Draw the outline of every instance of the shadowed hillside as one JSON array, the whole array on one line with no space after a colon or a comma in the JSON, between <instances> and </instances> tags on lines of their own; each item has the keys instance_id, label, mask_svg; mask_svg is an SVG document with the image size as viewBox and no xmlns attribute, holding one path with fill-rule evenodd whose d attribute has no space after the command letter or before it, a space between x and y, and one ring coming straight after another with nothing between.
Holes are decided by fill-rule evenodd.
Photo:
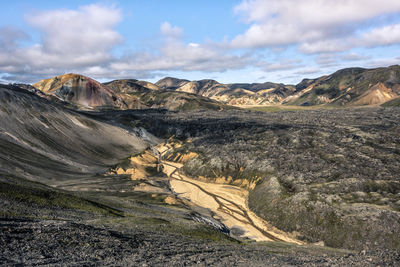
<instances>
[{"instance_id":1,"label":"shadowed hillside","mask_svg":"<svg viewBox=\"0 0 400 267\"><path fill-rule=\"evenodd\" d=\"M196 94L192 92L188 92L167 90L162 90L156 85L148 82L133 80L116 80L104 84L121 96L131 109L161 108L176 111L184 111L196 109L209 109L213 110L226 109L230 108L230 107L211 99ZM174 85L173 81L179 81L181 80L170 78L165 78L164 81L168 84Z\"/></svg>"},{"instance_id":2,"label":"shadowed hillside","mask_svg":"<svg viewBox=\"0 0 400 267\"><path fill-rule=\"evenodd\" d=\"M148 142L133 132L129 133L121 129L108 124L98 122L69 110L61 106L16 87L1 85L0 90L0 162L1 172L35 180L39 179L46 179L50 181L54 177L61 179L77 178L77 176L93 174L103 171L109 166L116 163L121 159L133 153L141 151L147 146Z\"/></svg>"},{"instance_id":3,"label":"shadowed hillside","mask_svg":"<svg viewBox=\"0 0 400 267\"><path fill-rule=\"evenodd\" d=\"M123 80L114 80L110 82L104 83L104 85L112 89L115 93L124 94L134 93L141 92L147 92L151 90L159 90L161 89L157 86L149 82L136 80L134 79L127 79Z\"/></svg>"}]
</instances>

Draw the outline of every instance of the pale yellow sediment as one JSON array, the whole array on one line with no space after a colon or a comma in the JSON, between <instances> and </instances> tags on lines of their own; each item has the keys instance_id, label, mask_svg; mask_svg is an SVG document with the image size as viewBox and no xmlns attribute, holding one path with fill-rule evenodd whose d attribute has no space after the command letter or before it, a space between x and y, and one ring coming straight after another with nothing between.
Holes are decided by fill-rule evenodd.
<instances>
[{"instance_id":1,"label":"pale yellow sediment","mask_svg":"<svg viewBox=\"0 0 400 267\"><path fill-rule=\"evenodd\" d=\"M189 152L179 156L179 162L161 160L159 156L152 155L149 149L143 154L130 158L130 167L126 169L120 168L115 169L113 173L122 174L130 174L133 180L142 179L151 179L146 171L146 167L158 167L169 178L170 189L175 193L166 197L164 202L168 204L175 204L183 202L194 207L200 207L211 212L206 215L213 214L213 217L221 222L230 229L237 229L241 232L240 237L247 238L257 241L268 241L279 240L299 244L303 243L294 237L274 227L251 211L248 206L249 188L254 188L255 183L250 183L246 180L237 180L233 181L232 177L220 177L213 179L209 179L205 177L198 177L198 179L193 179L184 175L181 170L187 160L197 156L197 154ZM169 190L155 186L150 183L141 183L135 186L134 190L143 192L169 194ZM181 144L162 143L156 147L159 155L165 155L174 148L181 146ZM173 159L178 159L175 155Z\"/></svg>"},{"instance_id":2,"label":"pale yellow sediment","mask_svg":"<svg viewBox=\"0 0 400 267\"><path fill-rule=\"evenodd\" d=\"M190 178L182 174L179 170L183 165L179 163L166 161L162 161L164 173L170 178L170 187L180 199L184 199L195 205L209 209L214 214L214 218L220 221L230 229L237 228L243 230L242 238L248 238L257 241L274 241L264 233L268 233L281 240L287 242L302 244L302 242L275 228L270 225L251 211L248 206L248 191L242 187L231 185L206 182L206 178L203 177L202 181ZM220 202L219 204L216 199Z\"/></svg>"}]
</instances>

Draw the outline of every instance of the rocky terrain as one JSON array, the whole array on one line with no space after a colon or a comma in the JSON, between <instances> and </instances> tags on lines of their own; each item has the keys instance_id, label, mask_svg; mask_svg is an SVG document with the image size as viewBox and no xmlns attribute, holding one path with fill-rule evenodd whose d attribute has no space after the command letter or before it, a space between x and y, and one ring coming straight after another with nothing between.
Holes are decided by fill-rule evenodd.
<instances>
[{"instance_id":1,"label":"rocky terrain","mask_svg":"<svg viewBox=\"0 0 400 267\"><path fill-rule=\"evenodd\" d=\"M200 155L184 163L183 171L188 175L200 179L204 176L211 181L223 178L229 183L241 178L257 184L250 192L249 199L250 207L259 215L279 228L288 232L297 232L299 238L309 242L323 242L328 246L361 250L366 249L388 248L399 249L400 189L400 182L397 177L400 172L399 143L399 111L396 107L391 109L377 108L357 109L286 111L266 113L244 111L167 113L165 114L148 112L135 115L135 119L155 135L167 137L172 136L182 140L191 140L171 154L171 158L175 158L174 153L184 154L191 152ZM126 116L131 117L128 113L112 114L115 121L126 121ZM346 120L337 120L345 116Z\"/></svg>"},{"instance_id":2,"label":"rocky terrain","mask_svg":"<svg viewBox=\"0 0 400 267\"><path fill-rule=\"evenodd\" d=\"M65 75L30 86L0 85L0 265L156 265L321 266L396 266L400 261L400 139L400 111L398 107L322 108L260 109L273 112L261 112L235 108L213 100L214 96L223 95L224 90L251 93L261 92L266 85L265 96L280 95L279 102L288 95L299 94L291 100L306 106L310 99L306 96L331 80L333 89L345 77L355 84L363 79L381 81L377 70L355 70L341 71L330 78L303 81L302 85L290 86L275 84L243 84L223 85L211 80L195 82L167 78L157 85L135 80L120 80L102 84L81 75ZM396 68L391 66L389 78L383 74L382 86L396 92ZM357 95L365 95L371 86L357 88ZM355 96L342 105L351 105L362 98ZM396 106L395 96L386 106ZM332 106L342 106L332 100ZM252 240L269 240L256 243Z\"/></svg>"},{"instance_id":3,"label":"rocky terrain","mask_svg":"<svg viewBox=\"0 0 400 267\"><path fill-rule=\"evenodd\" d=\"M358 253L328 250L317 247L294 247L279 243L263 245L240 245L232 243L219 243L180 237L160 232L143 230L138 227L118 231L108 226L91 226L84 224L65 221L4 220L0 221L1 237L0 241L2 253L0 259L3 265L50 265L54 266L69 265L77 266L86 265L109 265L132 266L142 265L161 266L216 266L266 266L361 266L394 265L396 260L399 260L399 254L391 251L364 253Z\"/></svg>"}]
</instances>

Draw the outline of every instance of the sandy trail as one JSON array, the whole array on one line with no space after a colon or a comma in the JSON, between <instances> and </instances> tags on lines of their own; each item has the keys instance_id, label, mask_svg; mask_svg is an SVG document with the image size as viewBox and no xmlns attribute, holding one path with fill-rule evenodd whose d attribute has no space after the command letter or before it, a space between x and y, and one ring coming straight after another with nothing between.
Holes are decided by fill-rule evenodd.
<instances>
[{"instance_id":1,"label":"sandy trail","mask_svg":"<svg viewBox=\"0 0 400 267\"><path fill-rule=\"evenodd\" d=\"M257 241L280 241L301 244L301 242L295 239L290 237L285 233L273 227L249 210L247 202L248 198L248 191L242 188L235 186L223 184L209 183L196 180L188 177L181 173L180 168L184 165L179 163L167 161L160 159L163 166L163 171L170 179L170 186L172 191L176 194L178 198L185 199L194 205L208 209L215 219L221 222L238 235L243 238L248 238ZM161 156L165 154L173 148L167 144L161 144L157 148Z\"/></svg>"}]
</instances>

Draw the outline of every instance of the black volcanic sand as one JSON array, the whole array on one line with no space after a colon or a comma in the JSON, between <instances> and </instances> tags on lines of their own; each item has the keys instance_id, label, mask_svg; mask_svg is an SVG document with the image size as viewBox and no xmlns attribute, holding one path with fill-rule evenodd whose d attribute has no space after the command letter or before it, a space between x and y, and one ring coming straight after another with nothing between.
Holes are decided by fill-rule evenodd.
<instances>
[{"instance_id":1,"label":"black volcanic sand","mask_svg":"<svg viewBox=\"0 0 400 267\"><path fill-rule=\"evenodd\" d=\"M45 265L58 266L62 265L75 266L91 265L152 266L185 266L189 265L240 266L375 266L393 266L400 261L400 252L383 251L366 254L362 253L336 252L314 247L296 247L283 244L267 243L263 245L250 244L246 245L222 244L190 239L164 233L147 231L134 227L125 233L104 227L94 227L89 225L65 221L58 221L10 220L0 219L0 262L5 265Z\"/></svg>"},{"instance_id":2,"label":"black volcanic sand","mask_svg":"<svg viewBox=\"0 0 400 267\"><path fill-rule=\"evenodd\" d=\"M233 111L221 111L165 112L148 110L90 114L98 118L127 126L131 123L141 125L157 136L167 138L172 136L183 143L183 147L171 152L170 158L175 158L174 153L196 152L200 155L186 163L182 170L190 177L203 176L211 179L221 176L258 182L256 188L250 192L249 201L250 208L262 217L284 231L300 233L299 238L311 243L324 241L326 246L356 250L400 249L400 108L363 108L296 110L275 112Z\"/></svg>"},{"instance_id":3,"label":"black volcanic sand","mask_svg":"<svg viewBox=\"0 0 400 267\"><path fill-rule=\"evenodd\" d=\"M241 111L202 111L179 113L151 110L139 111L78 113L15 87L1 86L0 94L0 265L9 266L33 265L66 266L106 265L179 266L183 265L284 266L298 265L309 266L396 266L400 261L396 240L399 226L397 204L398 199L399 109L323 110L295 112L262 113ZM174 136L184 142L189 137L193 142L181 148L200 153L200 158L190 163L184 171L194 176L202 174L208 169L244 178L249 177L254 168L262 171L263 179L250 195L250 207L285 230L291 230L293 226L281 212L293 216L293 209L306 204L315 208L301 216L314 215L322 207L340 213L342 206L320 204L330 195L337 194L341 204L366 203L367 210L358 213L374 228L368 232L379 236L369 248L362 245L368 236L351 236L347 239L336 240L336 249L316 246L300 246L278 243L252 243L245 240L238 241L192 219L192 211L183 204L165 205L163 194L145 194L132 191L135 182L126 177L107 174L110 168L134 154L155 143L156 139L142 129L132 127L142 127L162 139ZM313 224L315 217L291 217L306 241L313 242L324 240L328 246L337 233L327 226L325 232ZM245 172L234 173L235 169L224 163L224 170L219 169L218 161L231 162L230 155L244 159L255 159L254 163L237 161ZM321 150L333 154L337 149L348 162L316 152ZM271 197L282 211L273 210L269 205ZM303 169L292 166L290 162L300 162ZM292 174L296 179L303 176L303 181L286 179ZM339 167L343 170L339 175L332 172ZM327 182L338 182L330 186L320 186ZM347 220L349 214L336 213ZM313 235L306 231L307 227L316 233ZM347 179L351 173L356 182ZM325 165L320 159L332 162ZM349 246L352 250L337 249ZM391 229L392 239L387 238Z\"/></svg>"}]
</instances>

